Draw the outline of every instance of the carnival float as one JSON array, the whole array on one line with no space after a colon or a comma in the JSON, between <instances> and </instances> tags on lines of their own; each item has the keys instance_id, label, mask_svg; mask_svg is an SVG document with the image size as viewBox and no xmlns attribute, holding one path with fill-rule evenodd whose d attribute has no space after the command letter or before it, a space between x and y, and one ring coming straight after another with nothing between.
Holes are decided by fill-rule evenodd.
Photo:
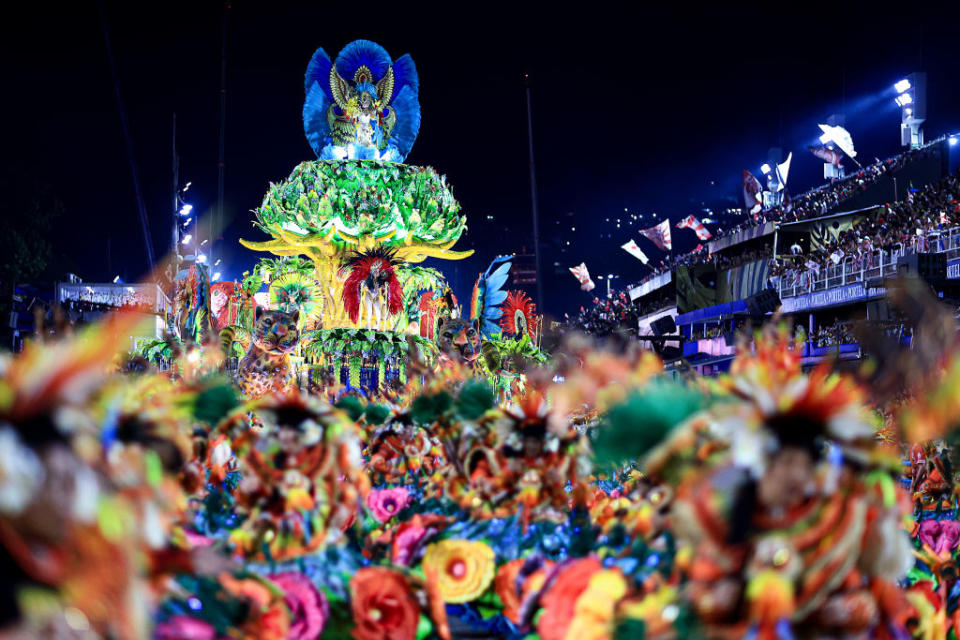
<instances>
[{"instance_id":1,"label":"carnival float","mask_svg":"<svg viewBox=\"0 0 960 640\"><path fill-rule=\"evenodd\" d=\"M209 282L204 269L185 270L167 337L148 347L171 361L163 370L141 366L125 349L138 316L121 312L74 335L41 337L15 357L4 356L0 390L0 553L4 574L0 629L24 637L440 640L463 638L574 640L585 638L956 638L960 626L957 509L960 491L950 458L957 434L960 350L949 314L917 295L906 306L924 310L927 324L913 349L888 354L888 366L854 374L801 366L802 340L777 323L742 338L730 373L713 380L666 372L661 358L636 344L612 350L581 336L567 336L551 359L537 347L542 322L526 293L507 289L511 258L499 255L479 274L468 303L460 304L440 274L421 262L465 257L453 248L466 225L448 185L431 169L402 165L420 127L416 69L408 55L393 61L379 45L356 40L333 60L319 49L307 68L305 131L319 159L304 163L265 196L254 223L272 238L243 244L270 254L239 282ZM876 394L897 385L911 391L893 402Z\"/></svg>"}]
</instances>

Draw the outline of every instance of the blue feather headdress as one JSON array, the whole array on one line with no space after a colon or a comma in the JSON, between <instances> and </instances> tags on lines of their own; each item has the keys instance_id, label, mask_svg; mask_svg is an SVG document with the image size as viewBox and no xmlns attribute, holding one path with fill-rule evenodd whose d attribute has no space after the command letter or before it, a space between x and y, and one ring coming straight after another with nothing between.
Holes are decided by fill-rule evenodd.
<instances>
[{"instance_id":1,"label":"blue feather headdress","mask_svg":"<svg viewBox=\"0 0 960 640\"><path fill-rule=\"evenodd\" d=\"M382 101L380 117L392 127L377 157L401 163L410 152L420 128L419 81L415 65L408 54L393 61L382 46L367 40L356 40L342 49L334 62L322 48L316 50L309 62L305 76L305 100L303 110L304 131L313 151L322 159L334 159L355 156L336 139L331 125L344 115L338 100L337 91L359 92L364 90Z\"/></svg>"}]
</instances>

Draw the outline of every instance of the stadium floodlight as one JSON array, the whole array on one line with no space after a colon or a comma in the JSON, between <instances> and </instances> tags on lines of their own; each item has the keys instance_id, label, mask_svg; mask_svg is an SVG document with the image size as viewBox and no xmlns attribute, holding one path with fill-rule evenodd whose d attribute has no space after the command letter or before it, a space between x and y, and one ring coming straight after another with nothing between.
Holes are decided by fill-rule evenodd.
<instances>
[{"instance_id":1,"label":"stadium floodlight","mask_svg":"<svg viewBox=\"0 0 960 640\"><path fill-rule=\"evenodd\" d=\"M184 215L189 215L193 208L193 205L189 204L184 204L180 210L179 214Z\"/></svg>"},{"instance_id":2,"label":"stadium floodlight","mask_svg":"<svg viewBox=\"0 0 960 640\"><path fill-rule=\"evenodd\" d=\"M912 108L908 107L904 109L904 113L906 116L910 116L914 113L913 112Z\"/></svg>"},{"instance_id":3,"label":"stadium floodlight","mask_svg":"<svg viewBox=\"0 0 960 640\"><path fill-rule=\"evenodd\" d=\"M113 283L119 283L120 279L120 276L118 275L113 279Z\"/></svg>"},{"instance_id":4,"label":"stadium floodlight","mask_svg":"<svg viewBox=\"0 0 960 640\"><path fill-rule=\"evenodd\" d=\"M955 136L950 136L949 138L949 142L950 146L954 146L958 143L958 138Z\"/></svg>"},{"instance_id":5,"label":"stadium floodlight","mask_svg":"<svg viewBox=\"0 0 960 640\"><path fill-rule=\"evenodd\" d=\"M913 103L913 98L910 93L904 93L895 98L896 104L901 107L908 105Z\"/></svg>"},{"instance_id":6,"label":"stadium floodlight","mask_svg":"<svg viewBox=\"0 0 960 640\"><path fill-rule=\"evenodd\" d=\"M202 263L206 263L207 259L207 256L203 254L199 254L197 257L197 262Z\"/></svg>"},{"instance_id":7,"label":"stadium floodlight","mask_svg":"<svg viewBox=\"0 0 960 640\"><path fill-rule=\"evenodd\" d=\"M182 241L184 245L189 245L192 238L192 234L187 234L183 239Z\"/></svg>"},{"instance_id":8,"label":"stadium floodlight","mask_svg":"<svg viewBox=\"0 0 960 640\"><path fill-rule=\"evenodd\" d=\"M897 93L901 94L909 90L912 86L909 79L903 79L895 83L894 88Z\"/></svg>"},{"instance_id":9,"label":"stadium floodlight","mask_svg":"<svg viewBox=\"0 0 960 640\"><path fill-rule=\"evenodd\" d=\"M221 259L217 259L214 264L214 266L217 266L221 263Z\"/></svg>"},{"instance_id":10,"label":"stadium floodlight","mask_svg":"<svg viewBox=\"0 0 960 640\"><path fill-rule=\"evenodd\" d=\"M221 274L219 271L215 273L213 277L214 280L218 280L221 278Z\"/></svg>"},{"instance_id":11,"label":"stadium floodlight","mask_svg":"<svg viewBox=\"0 0 960 640\"><path fill-rule=\"evenodd\" d=\"M760 168L761 172L765 175L767 175L771 172L771 168L769 164L765 163L763 164L762 164Z\"/></svg>"}]
</instances>

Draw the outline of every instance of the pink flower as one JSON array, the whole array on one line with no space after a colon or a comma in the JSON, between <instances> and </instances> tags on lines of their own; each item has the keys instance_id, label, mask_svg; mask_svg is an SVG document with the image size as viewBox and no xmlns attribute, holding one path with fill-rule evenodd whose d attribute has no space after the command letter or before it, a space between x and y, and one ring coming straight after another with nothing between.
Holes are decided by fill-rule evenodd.
<instances>
[{"instance_id":1,"label":"pink flower","mask_svg":"<svg viewBox=\"0 0 960 640\"><path fill-rule=\"evenodd\" d=\"M400 488L386 489L371 491L367 498L367 505L376 520L380 522L385 522L401 511L410 502L410 497L406 488Z\"/></svg>"},{"instance_id":2,"label":"pink flower","mask_svg":"<svg viewBox=\"0 0 960 640\"><path fill-rule=\"evenodd\" d=\"M924 520L919 527L919 537L922 543L928 545L933 552L937 554L949 553L960 544L960 523L948 520L941 521L933 520Z\"/></svg>"},{"instance_id":3,"label":"pink flower","mask_svg":"<svg viewBox=\"0 0 960 640\"><path fill-rule=\"evenodd\" d=\"M269 576L270 580L284 591L284 600L291 613L290 631L288 636L289 640L314 640L319 637L329 616L329 605L323 593L318 590L306 576L298 572L285 572Z\"/></svg>"},{"instance_id":4,"label":"pink flower","mask_svg":"<svg viewBox=\"0 0 960 640\"><path fill-rule=\"evenodd\" d=\"M157 625L155 629L155 637L159 640L216 640L216 631L211 625L204 621L184 616L175 616Z\"/></svg>"},{"instance_id":5,"label":"pink flower","mask_svg":"<svg viewBox=\"0 0 960 640\"><path fill-rule=\"evenodd\" d=\"M409 566L419 548L428 540L436 535L438 531L438 524L444 521L443 517L432 514L415 514L413 517L397 526L392 535L392 541L390 546L391 562L398 565Z\"/></svg>"},{"instance_id":6,"label":"pink flower","mask_svg":"<svg viewBox=\"0 0 960 640\"><path fill-rule=\"evenodd\" d=\"M191 530L185 527L182 531L187 542L192 548L201 547L211 546L215 541L214 539Z\"/></svg>"}]
</instances>

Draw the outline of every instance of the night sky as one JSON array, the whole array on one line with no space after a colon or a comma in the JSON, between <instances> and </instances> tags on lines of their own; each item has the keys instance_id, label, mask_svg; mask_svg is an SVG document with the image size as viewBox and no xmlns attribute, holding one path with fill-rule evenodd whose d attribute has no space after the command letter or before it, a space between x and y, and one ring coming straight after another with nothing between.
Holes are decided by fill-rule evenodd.
<instances>
[{"instance_id":1,"label":"night sky","mask_svg":"<svg viewBox=\"0 0 960 640\"><path fill-rule=\"evenodd\" d=\"M878 4L812 6L792 15L769 8L696 10L685 4L674 12L617 4L581 3L571 12L561 2L518 12L521 3L468 5L449 3L431 12L415 4L238 2L229 8L225 195L224 276L237 277L260 257L237 244L237 238L266 239L250 222L270 181L282 181L297 163L314 158L302 131L303 72L315 48L322 47L333 57L349 41L362 37L382 44L394 58L410 52L420 74L421 132L407 163L432 165L447 176L470 224L456 249L475 248L475 257L459 263L427 262L444 270L461 299L468 299L474 277L498 254L518 252L531 241L524 74L530 73L541 215L543 281L547 311L558 315L590 300L566 268L585 260L593 275L618 273L617 287L641 279L646 269L618 247L632 236L655 261L664 256L636 233L639 213L650 226L667 214L675 221L705 207L740 206L740 170L757 171L772 146L796 152L789 186L795 194L821 182L821 163L806 151L829 114L842 112L863 160L897 152L899 115L891 96L893 82L916 69L929 73L927 138L960 131L960 16L946 4L881 10ZM3 170L51 183L68 212L55 237L56 268L74 271L87 280L138 279L148 266L96 1L5 6L0 26L0 67L4 97ZM216 203L221 19L224 5L213 2L103 2L144 193L155 255L169 250L171 218L171 117L177 112L182 181L192 181L191 202L204 214ZM685 249L697 243L692 232L673 229L675 248Z\"/></svg>"}]
</instances>

